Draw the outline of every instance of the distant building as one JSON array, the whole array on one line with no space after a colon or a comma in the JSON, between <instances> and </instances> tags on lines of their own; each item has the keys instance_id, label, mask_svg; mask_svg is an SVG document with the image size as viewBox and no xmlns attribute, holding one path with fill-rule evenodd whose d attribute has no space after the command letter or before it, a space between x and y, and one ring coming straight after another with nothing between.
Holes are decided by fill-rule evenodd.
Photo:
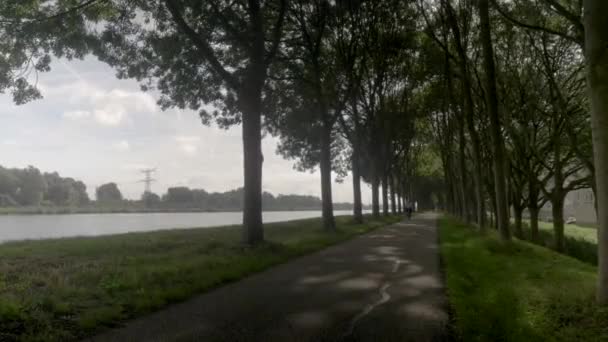
<instances>
[{"instance_id":1,"label":"distant building","mask_svg":"<svg viewBox=\"0 0 608 342\"><path fill-rule=\"evenodd\" d=\"M590 189L581 189L579 190L572 191L567 195L564 211L566 217L572 216L577 219L577 223L590 224L597 224L597 218L595 208L595 203L593 191Z\"/></svg>"},{"instance_id":2,"label":"distant building","mask_svg":"<svg viewBox=\"0 0 608 342\"><path fill-rule=\"evenodd\" d=\"M576 218L577 223L584 224L589 224L593 225L597 223L597 218L595 208L593 191L588 188L586 189L581 189L569 192L565 198L564 209L564 219L571 217ZM550 201L540 210L540 219L546 221L552 221L552 207Z\"/></svg>"}]
</instances>

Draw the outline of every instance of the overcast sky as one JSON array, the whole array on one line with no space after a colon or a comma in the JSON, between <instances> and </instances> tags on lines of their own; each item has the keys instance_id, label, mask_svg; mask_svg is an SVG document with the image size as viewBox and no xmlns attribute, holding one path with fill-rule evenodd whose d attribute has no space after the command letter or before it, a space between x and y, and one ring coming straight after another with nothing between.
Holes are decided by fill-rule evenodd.
<instances>
[{"instance_id":1,"label":"overcast sky","mask_svg":"<svg viewBox=\"0 0 608 342\"><path fill-rule=\"evenodd\" d=\"M140 168L157 167L153 192L162 193L170 186L185 186L213 191L225 191L242 186L242 152L240 126L226 130L202 125L195 112L175 110L160 111L153 94L141 92L137 83L130 80L117 80L112 69L91 57L84 61L55 61L51 72L40 74L38 84L45 98L22 106L13 105L10 95L0 93L0 166L21 168L32 164L45 172L57 171L63 176L79 179L86 183L90 194L101 184L112 181L116 182L127 198L139 198L143 190L143 183L136 183L142 176ZM275 194L286 193L320 196L319 173L302 173L293 169L293 162L276 155L276 139L267 136L263 141L264 165L263 188ZM352 180L348 178L341 184L333 183L334 202L352 201ZM363 202L370 202L369 186L363 186Z\"/></svg>"}]
</instances>

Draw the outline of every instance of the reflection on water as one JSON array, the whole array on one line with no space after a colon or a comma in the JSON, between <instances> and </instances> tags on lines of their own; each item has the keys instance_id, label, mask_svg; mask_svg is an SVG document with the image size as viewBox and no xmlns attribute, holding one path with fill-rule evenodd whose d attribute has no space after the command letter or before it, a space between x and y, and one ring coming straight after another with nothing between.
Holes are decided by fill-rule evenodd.
<instances>
[{"instance_id":1,"label":"reflection on water","mask_svg":"<svg viewBox=\"0 0 608 342\"><path fill-rule=\"evenodd\" d=\"M0 241L68 237L106 235L133 232L149 231L165 229L200 227L208 227L240 224L242 219L242 212L214 212L212 213L140 213L118 214L81 214L59 215L0 215ZM317 217L321 217L321 211L284 211L282 212L264 212L264 222L275 222ZM350 215L352 211L335 211L335 215Z\"/></svg>"}]
</instances>

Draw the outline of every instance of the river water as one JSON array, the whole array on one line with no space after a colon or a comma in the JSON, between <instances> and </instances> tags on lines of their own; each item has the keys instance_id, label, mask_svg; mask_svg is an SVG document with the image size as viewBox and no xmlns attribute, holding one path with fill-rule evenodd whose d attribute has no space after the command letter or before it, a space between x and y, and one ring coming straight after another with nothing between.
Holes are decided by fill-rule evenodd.
<instances>
[{"instance_id":1,"label":"river water","mask_svg":"<svg viewBox=\"0 0 608 342\"><path fill-rule=\"evenodd\" d=\"M131 232L139 232L169 229L200 227L209 227L240 224L242 220L242 212L214 212L212 213L139 213L117 214L77 214L55 215L0 215L0 242L18 240L107 235ZM263 216L266 223L320 217L322 211L284 211L280 212L264 212ZM335 215L351 215L351 211L334 211Z\"/></svg>"}]
</instances>

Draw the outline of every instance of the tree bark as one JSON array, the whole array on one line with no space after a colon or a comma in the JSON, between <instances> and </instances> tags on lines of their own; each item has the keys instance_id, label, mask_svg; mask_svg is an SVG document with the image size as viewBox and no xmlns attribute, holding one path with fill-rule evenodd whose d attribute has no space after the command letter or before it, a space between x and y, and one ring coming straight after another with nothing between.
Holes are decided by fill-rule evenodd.
<instances>
[{"instance_id":1,"label":"tree bark","mask_svg":"<svg viewBox=\"0 0 608 342\"><path fill-rule=\"evenodd\" d=\"M592 115L592 126L594 157L596 176L598 230L598 276L597 299L600 305L608 305L608 95L608 21L605 16L608 11L608 2L604 0L584 0L585 52L587 64L587 80L590 98Z\"/></svg>"},{"instance_id":2,"label":"tree bark","mask_svg":"<svg viewBox=\"0 0 608 342\"><path fill-rule=\"evenodd\" d=\"M322 206L322 216L324 229L328 231L335 231L335 221L333 211L333 209L331 175L331 133L332 129L331 124L327 118L324 118L323 123L323 131L321 135L321 158L320 162L321 184Z\"/></svg>"},{"instance_id":3,"label":"tree bark","mask_svg":"<svg viewBox=\"0 0 608 342\"><path fill-rule=\"evenodd\" d=\"M394 177L392 176L390 176L390 186L391 206L391 212L394 216L397 212L396 205L396 197L395 184Z\"/></svg>"},{"instance_id":4,"label":"tree bark","mask_svg":"<svg viewBox=\"0 0 608 342\"><path fill-rule=\"evenodd\" d=\"M523 220L523 207L518 205L514 204L513 208L514 214L515 224L514 222L515 228L515 236L519 238L519 239L523 239L524 237L522 224Z\"/></svg>"},{"instance_id":5,"label":"tree bark","mask_svg":"<svg viewBox=\"0 0 608 342\"><path fill-rule=\"evenodd\" d=\"M397 212L398 214L402 213L402 200L401 189L398 189L397 198ZM397 180L397 184L400 184L400 180Z\"/></svg>"},{"instance_id":6,"label":"tree bark","mask_svg":"<svg viewBox=\"0 0 608 342\"><path fill-rule=\"evenodd\" d=\"M388 177L386 173L383 173L382 178L382 199L383 215L388 216L389 214L388 192Z\"/></svg>"},{"instance_id":7,"label":"tree bark","mask_svg":"<svg viewBox=\"0 0 608 342\"><path fill-rule=\"evenodd\" d=\"M354 221L358 223L363 223L362 205L361 194L361 186L360 163L360 149L358 145L358 140L353 144L352 165L353 191L353 211Z\"/></svg>"},{"instance_id":8,"label":"tree bark","mask_svg":"<svg viewBox=\"0 0 608 342\"><path fill-rule=\"evenodd\" d=\"M459 119L459 127L458 131L459 135L459 161L460 175L459 179L460 191L461 199L460 197L461 205L461 217L467 222L471 222L470 212L468 206L466 178L467 180L466 169L466 156L465 152L466 146L466 142L464 132L464 127L463 120Z\"/></svg>"},{"instance_id":9,"label":"tree bark","mask_svg":"<svg viewBox=\"0 0 608 342\"><path fill-rule=\"evenodd\" d=\"M261 147L261 87L257 88L251 86L242 92L240 99L241 103L242 121L242 130L244 158L244 183L243 230L243 242L248 245L253 246L258 244L264 241L264 236L262 216L262 167L263 159Z\"/></svg>"},{"instance_id":10,"label":"tree bark","mask_svg":"<svg viewBox=\"0 0 608 342\"><path fill-rule=\"evenodd\" d=\"M486 101L488 106L490 119L490 129L494 158L494 172L496 199L497 221L500 235L503 240L510 240L511 236L509 226L505 172L505 160L504 145L501 130L500 116L498 109L498 98L496 82L496 74L493 49L491 37L491 28L489 18L488 0L479 0L478 5L480 20L480 37L483 51L486 87Z\"/></svg>"},{"instance_id":11,"label":"tree bark","mask_svg":"<svg viewBox=\"0 0 608 342\"><path fill-rule=\"evenodd\" d=\"M450 26L453 33L459 58L458 63L462 73L464 97L463 99L466 124L471 139L473 150L473 157L474 177L473 181L477 206L476 207L476 219L482 231L485 230L485 207L483 197L483 190L481 160L481 146L479 137L476 130L473 117L474 113L474 108L470 75L468 70L467 61L468 57L463 45L457 19L452 6L449 1L443 0L443 4L446 9ZM466 204L462 204L464 210L466 210Z\"/></svg>"},{"instance_id":12,"label":"tree bark","mask_svg":"<svg viewBox=\"0 0 608 342\"><path fill-rule=\"evenodd\" d=\"M538 221L540 208L539 207L539 197L540 193L539 184L537 183L536 174L532 172L529 172L528 177L528 209L530 213L531 239L534 242L539 242L539 236Z\"/></svg>"},{"instance_id":13,"label":"tree bark","mask_svg":"<svg viewBox=\"0 0 608 342\"><path fill-rule=\"evenodd\" d=\"M557 193L553 195L551 200L552 208L552 215L554 232L555 246L556 251L560 252L564 251L564 201L565 194L564 196L559 190L555 190Z\"/></svg>"},{"instance_id":14,"label":"tree bark","mask_svg":"<svg viewBox=\"0 0 608 342\"><path fill-rule=\"evenodd\" d=\"M564 179L561 157L561 142L557 141L554 144L553 154L554 152L554 163L555 173L553 178L554 184L554 188L549 197L552 205L552 214L555 242L555 249L559 252L563 252L564 248L564 223L563 212L564 200L566 193L562 190Z\"/></svg>"},{"instance_id":15,"label":"tree bark","mask_svg":"<svg viewBox=\"0 0 608 342\"><path fill-rule=\"evenodd\" d=\"M372 194L372 215L375 219L380 217L379 198L379 179L377 171L375 166L372 166L372 178L371 182Z\"/></svg>"},{"instance_id":16,"label":"tree bark","mask_svg":"<svg viewBox=\"0 0 608 342\"><path fill-rule=\"evenodd\" d=\"M539 210L538 206L529 206L528 209L530 213L530 221L531 237L531 241L534 242L538 243L539 241L539 229L538 225L539 217Z\"/></svg>"},{"instance_id":17,"label":"tree bark","mask_svg":"<svg viewBox=\"0 0 608 342\"><path fill-rule=\"evenodd\" d=\"M492 212L491 227L495 229L498 229L497 216L497 211L496 200L495 191L493 186L487 186L488 191L489 189L490 195L490 201Z\"/></svg>"}]
</instances>

